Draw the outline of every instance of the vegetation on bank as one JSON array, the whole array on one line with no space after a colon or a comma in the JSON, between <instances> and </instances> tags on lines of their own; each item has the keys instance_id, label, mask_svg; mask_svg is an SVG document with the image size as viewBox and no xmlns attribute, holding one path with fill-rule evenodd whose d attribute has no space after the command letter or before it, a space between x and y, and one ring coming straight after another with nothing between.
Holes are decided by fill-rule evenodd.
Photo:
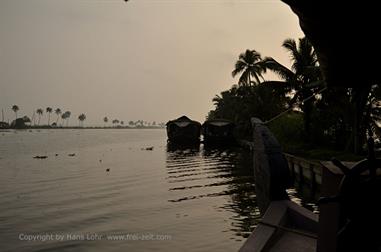
<instances>
[{"instance_id":1,"label":"vegetation on bank","mask_svg":"<svg viewBox=\"0 0 381 252\"><path fill-rule=\"evenodd\" d=\"M237 126L237 135L242 138L251 139L252 135L250 121L250 117L257 117L266 123L281 143L285 151L306 156L345 156L349 153L356 154L363 154L366 150L366 137L370 132L379 138L381 132L379 122L381 118L381 89L376 86L361 89L347 88L327 87L323 79L316 54L312 46L306 38L302 38L297 41L287 38L282 45L290 55L291 67L289 68L279 63L276 59L269 57L262 57L257 51L248 49L239 56L232 73L233 77L240 76L237 84L213 98L215 109L209 112L207 119L222 118L234 121ZM280 78L277 80L265 80L263 76L266 72L274 73ZM357 159L357 155L349 155L348 159Z\"/></svg>"},{"instance_id":2,"label":"vegetation on bank","mask_svg":"<svg viewBox=\"0 0 381 252\"><path fill-rule=\"evenodd\" d=\"M13 105L11 108L15 114L15 119L10 123L5 122L4 118L4 114L2 110L2 121L0 121L0 129L3 128L139 128L137 129L146 128L163 128L165 125L165 123L156 123L155 121L151 122L141 120L133 121L129 121L127 126L123 120L113 119L110 124L107 116L102 119L103 125L105 126L101 127L97 126L85 127L84 123L87 118L86 114L84 113L79 114L77 118L79 124L75 125L69 125L69 121L72 115L70 111L61 112L63 111L59 108L55 108L54 112L56 116L55 120L51 121L51 114L53 113L53 109L50 107L46 107L46 124L43 124L41 119L42 119L44 114L44 110L40 108L36 110L30 119L28 116L18 117L19 106Z\"/></svg>"}]
</instances>

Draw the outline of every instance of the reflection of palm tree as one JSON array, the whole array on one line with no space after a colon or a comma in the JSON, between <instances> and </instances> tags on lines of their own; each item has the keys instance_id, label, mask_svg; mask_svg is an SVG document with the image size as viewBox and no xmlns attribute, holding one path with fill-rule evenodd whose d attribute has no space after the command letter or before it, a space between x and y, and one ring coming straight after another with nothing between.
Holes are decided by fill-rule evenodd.
<instances>
[{"instance_id":1,"label":"reflection of palm tree","mask_svg":"<svg viewBox=\"0 0 381 252\"><path fill-rule=\"evenodd\" d=\"M39 127L41 115L43 114L43 110L40 108L38 109L37 109L36 113L37 113L39 118L38 119L38 125Z\"/></svg>"},{"instance_id":2,"label":"reflection of palm tree","mask_svg":"<svg viewBox=\"0 0 381 252\"><path fill-rule=\"evenodd\" d=\"M83 123L86 118L86 115L82 113L82 114L79 115L78 118L80 124L82 124L82 128L84 126Z\"/></svg>"},{"instance_id":3,"label":"reflection of palm tree","mask_svg":"<svg viewBox=\"0 0 381 252\"><path fill-rule=\"evenodd\" d=\"M104 128L105 126L106 125L108 121L108 117L104 117L103 120L105 124L104 123Z\"/></svg>"},{"instance_id":4,"label":"reflection of palm tree","mask_svg":"<svg viewBox=\"0 0 381 252\"><path fill-rule=\"evenodd\" d=\"M13 112L14 110L15 115L15 119L17 119L17 113L19 109L20 108L16 105L13 105L12 108Z\"/></svg>"},{"instance_id":5,"label":"reflection of palm tree","mask_svg":"<svg viewBox=\"0 0 381 252\"><path fill-rule=\"evenodd\" d=\"M232 75L234 78L237 74L242 73L239 79L238 85L247 85L258 84L261 82L260 77L263 81L262 73L266 72L264 67L263 67L261 55L256 51L254 50L248 50L248 48L245 52L240 54L238 60L235 65L235 69L232 71ZM255 81L251 80L251 77L255 77Z\"/></svg>"},{"instance_id":6,"label":"reflection of palm tree","mask_svg":"<svg viewBox=\"0 0 381 252\"><path fill-rule=\"evenodd\" d=\"M53 110L51 107L47 107L46 110L46 111L48 115L48 125L50 125L50 116Z\"/></svg>"},{"instance_id":7,"label":"reflection of palm tree","mask_svg":"<svg viewBox=\"0 0 381 252\"><path fill-rule=\"evenodd\" d=\"M59 117L60 116L62 112L60 108L57 108L55 111L56 116L57 114L56 125L58 123Z\"/></svg>"}]
</instances>

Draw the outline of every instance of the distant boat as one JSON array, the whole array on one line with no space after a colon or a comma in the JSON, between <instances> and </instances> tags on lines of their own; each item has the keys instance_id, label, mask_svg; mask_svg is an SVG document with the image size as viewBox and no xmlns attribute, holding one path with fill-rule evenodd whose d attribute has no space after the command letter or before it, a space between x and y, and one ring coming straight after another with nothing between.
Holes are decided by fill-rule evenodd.
<instances>
[{"instance_id":1,"label":"distant boat","mask_svg":"<svg viewBox=\"0 0 381 252\"><path fill-rule=\"evenodd\" d=\"M167 134L168 138L168 141L174 143L197 143L200 141L201 125L199 122L192 120L185 116L183 116L174 120L168 121L166 125Z\"/></svg>"},{"instance_id":2,"label":"distant boat","mask_svg":"<svg viewBox=\"0 0 381 252\"><path fill-rule=\"evenodd\" d=\"M211 120L206 120L202 126L202 131L204 139L204 143L209 144L230 144L235 142L234 133L235 124L231 121L223 119L215 119Z\"/></svg>"}]
</instances>

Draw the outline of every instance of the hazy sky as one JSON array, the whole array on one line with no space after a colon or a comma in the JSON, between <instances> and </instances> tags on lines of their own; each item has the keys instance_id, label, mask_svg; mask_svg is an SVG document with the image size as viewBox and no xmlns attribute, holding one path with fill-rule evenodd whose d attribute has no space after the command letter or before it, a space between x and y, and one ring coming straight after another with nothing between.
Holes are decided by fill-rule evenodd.
<instances>
[{"instance_id":1,"label":"hazy sky","mask_svg":"<svg viewBox=\"0 0 381 252\"><path fill-rule=\"evenodd\" d=\"M289 56L281 46L284 39L303 37L296 17L287 5L278 0L133 0L126 3L122 0L0 0L0 107L5 110L6 117L12 119L14 115L10 108L14 103L20 107L19 115L32 115L34 109L50 107L72 111L72 118L77 118L81 112L87 115L86 125L100 125L104 116L126 121L140 120L164 122L185 114L196 120L203 121L209 110L213 108L212 98L238 81L230 76L238 55L247 48L257 50L264 56L271 56L289 66Z\"/></svg>"}]
</instances>

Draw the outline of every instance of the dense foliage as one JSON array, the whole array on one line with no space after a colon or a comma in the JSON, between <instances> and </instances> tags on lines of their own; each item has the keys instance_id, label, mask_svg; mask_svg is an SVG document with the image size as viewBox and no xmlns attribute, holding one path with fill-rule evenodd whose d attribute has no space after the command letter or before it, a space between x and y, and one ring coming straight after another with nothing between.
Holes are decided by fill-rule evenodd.
<instances>
[{"instance_id":1,"label":"dense foliage","mask_svg":"<svg viewBox=\"0 0 381 252\"><path fill-rule=\"evenodd\" d=\"M251 139L251 132L250 117L257 117L266 122L285 111L289 111L268 124L283 146L291 151L306 150L321 148L342 151L351 151L357 153L362 153L366 149L365 142L366 136L370 133L380 136L379 122L381 118L381 90L377 86L359 89L326 87L321 74L316 54L312 46L305 37L297 41L287 38L282 45L290 55L291 61L291 68L286 67L273 58L269 57L262 58L256 50L247 50L239 56L232 73L233 77L241 73L238 85L233 85L231 89L222 92L213 98L215 109L209 112L208 119L223 118L234 121L237 126L237 137ZM279 75L279 80L264 80L262 76L267 70Z\"/></svg>"}]
</instances>

